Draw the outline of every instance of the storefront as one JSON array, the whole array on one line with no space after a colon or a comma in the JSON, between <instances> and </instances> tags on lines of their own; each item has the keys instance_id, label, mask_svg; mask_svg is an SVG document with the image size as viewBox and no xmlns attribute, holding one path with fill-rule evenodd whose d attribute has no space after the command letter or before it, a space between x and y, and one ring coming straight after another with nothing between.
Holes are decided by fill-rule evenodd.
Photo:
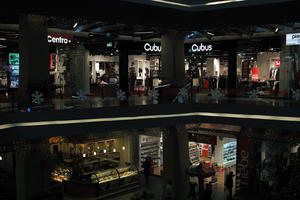
<instances>
[{"instance_id":1,"label":"storefront","mask_svg":"<svg viewBox=\"0 0 300 200\"><path fill-rule=\"evenodd\" d=\"M53 137L49 139L50 147L50 151L56 160L56 165L51 174L52 181L64 184L64 189L67 194L90 197L104 196L122 190L133 189L139 185L139 173L138 166L135 166L132 162L132 148L130 136L120 136L118 137L108 137L104 139L82 140L76 141L61 137Z\"/></svg>"},{"instance_id":2,"label":"storefront","mask_svg":"<svg viewBox=\"0 0 300 200\"><path fill-rule=\"evenodd\" d=\"M160 78L162 77L160 73L161 69L161 47L159 43L145 42L147 43L133 43L132 48L130 51L128 58L129 74L129 86L131 93L142 93L148 90L153 87L158 87L161 82Z\"/></svg>"}]
</instances>

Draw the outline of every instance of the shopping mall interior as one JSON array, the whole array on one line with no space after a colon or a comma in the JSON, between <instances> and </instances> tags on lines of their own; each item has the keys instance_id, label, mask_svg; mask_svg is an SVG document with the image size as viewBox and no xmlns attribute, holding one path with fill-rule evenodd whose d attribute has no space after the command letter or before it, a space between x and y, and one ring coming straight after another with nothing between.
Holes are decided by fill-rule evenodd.
<instances>
[{"instance_id":1,"label":"shopping mall interior","mask_svg":"<svg viewBox=\"0 0 300 200\"><path fill-rule=\"evenodd\" d=\"M108 199L112 200L201 199L221 200L226 199L300 199L300 162L300 18L300 2L295 0L264 0L260 1L240 0L143 0L119 0L71 4L54 0L51 4L60 6L54 9L45 6L44 2L28 3L7 2L9 6L0 8L0 200L85 200ZM172 191L171 197L167 196L169 187Z\"/></svg>"}]
</instances>

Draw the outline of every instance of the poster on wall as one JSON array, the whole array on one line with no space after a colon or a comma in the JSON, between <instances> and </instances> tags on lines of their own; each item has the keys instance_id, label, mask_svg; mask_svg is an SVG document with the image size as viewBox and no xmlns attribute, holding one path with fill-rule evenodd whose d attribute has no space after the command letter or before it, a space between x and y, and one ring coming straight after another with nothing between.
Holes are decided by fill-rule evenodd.
<instances>
[{"instance_id":1,"label":"poster on wall","mask_svg":"<svg viewBox=\"0 0 300 200\"><path fill-rule=\"evenodd\" d=\"M291 34L286 34L286 44L287 46L296 45L300 45L300 33L293 33Z\"/></svg>"}]
</instances>

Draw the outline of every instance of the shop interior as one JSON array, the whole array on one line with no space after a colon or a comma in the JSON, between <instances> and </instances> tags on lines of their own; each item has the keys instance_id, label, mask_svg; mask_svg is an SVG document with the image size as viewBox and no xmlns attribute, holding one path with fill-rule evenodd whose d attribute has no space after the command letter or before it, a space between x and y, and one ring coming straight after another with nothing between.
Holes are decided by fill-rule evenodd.
<instances>
[{"instance_id":1,"label":"shop interior","mask_svg":"<svg viewBox=\"0 0 300 200\"><path fill-rule=\"evenodd\" d=\"M257 92L260 97L269 96L277 96L279 87L280 77L280 56L281 46L279 38L273 38L271 39L262 39L254 41L239 41L237 45L237 89L238 87L237 94L240 96L248 96L252 90L257 90ZM214 51L204 53L202 52L186 53L185 64L188 79L193 81L193 86L197 88L197 91L203 94L207 93L213 89L218 89L222 91L226 94L226 92L228 81L228 51L225 43L218 42L213 43Z\"/></svg>"},{"instance_id":2,"label":"shop interior","mask_svg":"<svg viewBox=\"0 0 300 200\"><path fill-rule=\"evenodd\" d=\"M65 189L65 193L72 195L98 196L101 192L101 195L117 191L121 189L131 189L139 184L139 174L138 167L132 164L131 159L132 152L131 141L128 136L126 137L121 137L105 139L80 140L80 142L61 137L53 137L49 139L50 149L56 164L51 174L52 181L63 184Z\"/></svg>"}]
</instances>

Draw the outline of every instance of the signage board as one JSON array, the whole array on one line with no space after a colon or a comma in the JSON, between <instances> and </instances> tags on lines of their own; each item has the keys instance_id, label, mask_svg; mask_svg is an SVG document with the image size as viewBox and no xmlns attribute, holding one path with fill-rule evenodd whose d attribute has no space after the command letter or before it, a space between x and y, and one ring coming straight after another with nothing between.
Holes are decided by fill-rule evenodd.
<instances>
[{"instance_id":1,"label":"signage board","mask_svg":"<svg viewBox=\"0 0 300 200\"><path fill-rule=\"evenodd\" d=\"M47 37L48 43L59 44L68 44L72 43L73 39L73 35L63 34L48 34L48 39Z\"/></svg>"},{"instance_id":2,"label":"signage board","mask_svg":"<svg viewBox=\"0 0 300 200\"><path fill-rule=\"evenodd\" d=\"M9 64L12 65L19 65L19 53L9 53Z\"/></svg>"},{"instance_id":3,"label":"signage board","mask_svg":"<svg viewBox=\"0 0 300 200\"><path fill-rule=\"evenodd\" d=\"M290 34L287 34L286 37L286 44L287 46L296 45L300 45L300 33L294 33Z\"/></svg>"}]
</instances>

